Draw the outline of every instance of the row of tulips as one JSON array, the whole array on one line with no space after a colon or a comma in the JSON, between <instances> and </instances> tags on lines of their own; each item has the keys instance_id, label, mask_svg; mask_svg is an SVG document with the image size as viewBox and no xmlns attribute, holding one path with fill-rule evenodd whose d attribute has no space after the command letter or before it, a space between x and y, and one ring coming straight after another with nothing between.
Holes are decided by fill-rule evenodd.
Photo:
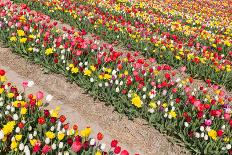
<instances>
[{"instance_id":1,"label":"row of tulips","mask_svg":"<svg viewBox=\"0 0 232 155\"><path fill-rule=\"evenodd\" d=\"M231 25L231 9L230 0L216 1L209 1L205 0L199 1L194 1L184 0L180 2L179 1L169 0L161 1L139 0L135 0L131 3L137 5L139 5L144 9L150 10L151 8L155 11L162 14L163 16L167 16L171 15L174 19L178 20L179 18L183 24L186 20L188 24L188 25L193 26L204 26L203 25L207 27L207 30L211 30L214 33L219 34L223 34L229 36L231 36L231 32L232 28L230 25Z\"/></svg>"},{"instance_id":2,"label":"row of tulips","mask_svg":"<svg viewBox=\"0 0 232 155\"><path fill-rule=\"evenodd\" d=\"M161 131L177 137L183 141L189 149L198 154L209 154L213 153L220 154L231 154L231 131L232 126L231 111L231 104L232 98L222 91L219 86L212 84L208 79L207 86L192 86L193 80L191 77L181 78L182 75L173 70L167 65L154 65L152 58L149 63L142 58L138 58L139 53L135 52L134 54L120 52L116 52L112 46L108 44L99 44L98 38L88 39L84 39L86 34L85 30L77 31L64 27L63 30L59 29L55 21L52 22L49 17L37 12L31 11L26 4L16 5L9 1L5 2L1 1L0 27L1 27L0 36L12 50L29 59L44 66L47 70L63 74L70 80L78 84L92 95L101 99L114 106L116 110L127 115L130 118L141 117L147 120L153 126Z\"/></svg>"},{"instance_id":3,"label":"row of tulips","mask_svg":"<svg viewBox=\"0 0 232 155\"><path fill-rule=\"evenodd\" d=\"M39 10L56 19L62 19L71 25L97 34L102 38L110 42L115 42L115 40L120 40L128 48L141 51L146 56L156 58L157 63L166 63L175 67L179 67L183 65L187 65L187 73L190 73L192 76L204 79L211 79L212 81L223 85L230 90L232 85L231 56L232 52L230 51L231 47L231 41L230 37L223 41L219 39L212 37L212 42L209 44L200 43L194 37L186 42L182 41L183 37L179 38L178 35L175 35L168 31L160 27L154 29L154 31L146 26L148 24L142 24L138 21L133 23L123 18L123 16L112 13L113 14L108 13L108 9L104 9L95 5L89 4L83 5L69 0L53 1L44 1L38 0L34 1L26 0L14 0L14 2L24 2L34 9ZM200 36L208 36L205 33ZM224 51L222 55L219 51ZM188 31L183 29L186 33Z\"/></svg>"},{"instance_id":4,"label":"row of tulips","mask_svg":"<svg viewBox=\"0 0 232 155\"><path fill-rule=\"evenodd\" d=\"M106 145L102 142L104 135L99 132L96 137L96 139L90 138L91 130L92 130L89 126L82 130L78 130L78 125L74 124L72 128L66 121L66 117L63 115L59 115L59 108L51 110L46 109L46 107L53 97L50 95L46 96L46 102L43 102L44 94L43 92L39 91L34 95L30 93L27 97L24 92L20 92L17 88L10 83L6 81L5 70L0 70L0 145L0 154L18 155L23 154L28 155L32 154L37 155L46 154L55 155L53 154L62 155L76 154L81 155L114 155L118 154L123 155L129 155L128 151L122 150L116 139L111 142L110 150L106 153ZM23 82L24 91L29 87L33 86L33 81Z\"/></svg>"}]
</instances>

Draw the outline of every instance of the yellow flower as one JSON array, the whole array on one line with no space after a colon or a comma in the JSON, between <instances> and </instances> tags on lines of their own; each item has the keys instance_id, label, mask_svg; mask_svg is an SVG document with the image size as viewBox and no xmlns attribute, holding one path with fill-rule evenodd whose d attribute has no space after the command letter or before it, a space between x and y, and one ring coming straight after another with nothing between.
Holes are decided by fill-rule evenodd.
<instances>
[{"instance_id":1,"label":"yellow flower","mask_svg":"<svg viewBox=\"0 0 232 155\"><path fill-rule=\"evenodd\" d=\"M34 49L30 47L31 48L28 48L29 53L30 52Z\"/></svg>"},{"instance_id":2,"label":"yellow flower","mask_svg":"<svg viewBox=\"0 0 232 155\"><path fill-rule=\"evenodd\" d=\"M23 107L22 109L21 107L21 113L20 111L21 115L25 115L27 112L27 108Z\"/></svg>"},{"instance_id":3,"label":"yellow flower","mask_svg":"<svg viewBox=\"0 0 232 155\"><path fill-rule=\"evenodd\" d=\"M0 94L2 94L4 90L3 88L0 88Z\"/></svg>"},{"instance_id":4,"label":"yellow flower","mask_svg":"<svg viewBox=\"0 0 232 155\"><path fill-rule=\"evenodd\" d=\"M165 109L168 105L167 103L163 103L162 105Z\"/></svg>"},{"instance_id":5,"label":"yellow flower","mask_svg":"<svg viewBox=\"0 0 232 155\"><path fill-rule=\"evenodd\" d=\"M107 74L104 74L104 79L110 80L111 79L111 75Z\"/></svg>"},{"instance_id":6,"label":"yellow flower","mask_svg":"<svg viewBox=\"0 0 232 155\"><path fill-rule=\"evenodd\" d=\"M14 96L14 94L12 93L8 93L7 96L9 98L13 98Z\"/></svg>"},{"instance_id":7,"label":"yellow flower","mask_svg":"<svg viewBox=\"0 0 232 155\"><path fill-rule=\"evenodd\" d=\"M39 101L38 100L36 104L39 108L42 104L42 101L40 100Z\"/></svg>"},{"instance_id":8,"label":"yellow flower","mask_svg":"<svg viewBox=\"0 0 232 155\"><path fill-rule=\"evenodd\" d=\"M31 34L28 36L30 39L34 39L35 37L35 36Z\"/></svg>"},{"instance_id":9,"label":"yellow flower","mask_svg":"<svg viewBox=\"0 0 232 155\"><path fill-rule=\"evenodd\" d=\"M11 146L12 151L14 149L18 146L18 143L16 141L12 141Z\"/></svg>"},{"instance_id":10,"label":"yellow flower","mask_svg":"<svg viewBox=\"0 0 232 155\"><path fill-rule=\"evenodd\" d=\"M27 39L28 38L21 38L20 41L20 43L26 43Z\"/></svg>"},{"instance_id":11,"label":"yellow flower","mask_svg":"<svg viewBox=\"0 0 232 155\"><path fill-rule=\"evenodd\" d=\"M176 118L177 115L175 111L171 110L169 113L169 114L171 117L172 118Z\"/></svg>"},{"instance_id":12,"label":"yellow flower","mask_svg":"<svg viewBox=\"0 0 232 155\"><path fill-rule=\"evenodd\" d=\"M35 145L37 141L36 139L31 139L30 142L31 145L34 146L35 146Z\"/></svg>"},{"instance_id":13,"label":"yellow flower","mask_svg":"<svg viewBox=\"0 0 232 155\"><path fill-rule=\"evenodd\" d=\"M22 137L22 135L16 135L15 138L17 141L21 141Z\"/></svg>"},{"instance_id":14,"label":"yellow flower","mask_svg":"<svg viewBox=\"0 0 232 155\"><path fill-rule=\"evenodd\" d=\"M217 138L217 132L214 130L210 130L208 133L209 137L210 137L214 140L218 139Z\"/></svg>"},{"instance_id":15,"label":"yellow flower","mask_svg":"<svg viewBox=\"0 0 232 155\"><path fill-rule=\"evenodd\" d=\"M93 72L96 71L96 67L94 66L90 66L90 68Z\"/></svg>"},{"instance_id":16,"label":"yellow flower","mask_svg":"<svg viewBox=\"0 0 232 155\"><path fill-rule=\"evenodd\" d=\"M13 130L15 125L16 125L15 121L11 121L9 122L5 125L4 125L2 130L3 130L4 135L9 135Z\"/></svg>"},{"instance_id":17,"label":"yellow flower","mask_svg":"<svg viewBox=\"0 0 232 155\"><path fill-rule=\"evenodd\" d=\"M103 77L104 76L100 75L98 76L101 81L103 78Z\"/></svg>"},{"instance_id":18,"label":"yellow flower","mask_svg":"<svg viewBox=\"0 0 232 155\"><path fill-rule=\"evenodd\" d=\"M157 106L155 102L151 101L149 105L150 107L154 109L158 107Z\"/></svg>"},{"instance_id":19,"label":"yellow flower","mask_svg":"<svg viewBox=\"0 0 232 155\"><path fill-rule=\"evenodd\" d=\"M6 76L0 76L0 82L5 82L6 80Z\"/></svg>"},{"instance_id":20,"label":"yellow flower","mask_svg":"<svg viewBox=\"0 0 232 155\"><path fill-rule=\"evenodd\" d=\"M53 132L49 131L45 133L46 137L50 138L51 139L55 138L55 134Z\"/></svg>"},{"instance_id":21,"label":"yellow flower","mask_svg":"<svg viewBox=\"0 0 232 155\"><path fill-rule=\"evenodd\" d=\"M91 132L91 128L88 127L86 128L85 129L81 131L81 136L84 137L88 137L89 136Z\"/></svg>"},{"instance_id":22,"label":"yellow flower","mask_svg":"<svg viewBox=\"0 0 232 155\"><path fill-rule=\"evenodd\" d=\"M99 151L98 151L94 154L97 155L101 155L103 154Z\"/></svg>"},{"instance_id":23,"label":"yellow flower","mask_svg":"<svg viewBox=\"0 0 232 155\"><path fill-rule=\"evenodd\" d=\"M13 37L10 38L10 41L14 42L18 39L17 38L13 36Z\"/></svg>"},{"instance_id":24,"label":"yellow flower","mask_svg":"<svg viewBox=\"0 0 232 155\"><path fill-rule=\"evenodd\" d=\"M74 74L79 72L79 69L77 67L73 67L71 70L72 73Z\"/></svg>"},{"instance_id":25,"label":"yellow flower","mask_svg":"<svg viewBox=\"0 0 232 155\"><path fill-rule=\"evenodd\" d=\"M73 68L74 66L74 64L69 64L69 68Z\"/></svg>"},{"instance_id":26,"label":"yellow flower","mask_svg":"<svg viewBox=\"0 0 232 155\"><path fill-rule=\"evenodd\" d=\"M126 71L128 70L124 71L124 73L127 77L128 74L128 71Z\"/></svg>"},{"instance_id":27,"label":"yellow flower","mask_svg":"<svg viewBox=\"0 0 232 155\"><path fill-rule=\"evenodd\" d=\"M22 30L17 30L17 32L18 36L22 37L25 36L25 32Z\"/></svg>"},{"instance_id":28,"label":"yellow flower","mask_svg":"<svg viewBox=\"0 0 232 155\"><path fill-rule=\"evenodd\" d=\"M179 60L182 58L179 56L175 56L176 59Z\"/></svg>"},{"instance_id":29,"label":"yellow flower","mask_svg":"<svg viewBox=\"0 0 232 155\"><path fill-rule=\"evenodd\" d=\"M139 96L137 95L134 96L136 97L133 97L131 101L132 101L132 104L139 108L141 108L142 104L142 102Z\"/></svg>"},{"instance_id":30,"label":"yellow flower","mask_svg":"<svg viewBox=\"0 0 232 155\"><path fill-rule=\"evenodd\" d=\"M88 69L84 71L84 75L89 76L92 74L91 70L88 70Z\"/></svg>"},{"instance_id":31,"label":"yellow flower","mask_svg":"<svg viewBox=\"0 0 232 155\"><path fill-rule=\"evenodd\" d=\"M58 133L58 136L57 136L60 141L64 138L65 134L63 133Z\"/></svg>"},{"instance_id":32,"label":"yellow flower","mask_svg":"<svg viewBox=\"0 0 232 155\"><path fill-rule=\"evenodd\" d=\"M52 54L53 53L53 49L51 48L49 48L45 50L45 54L48 55Z\"/></svg>"}]
</instances>

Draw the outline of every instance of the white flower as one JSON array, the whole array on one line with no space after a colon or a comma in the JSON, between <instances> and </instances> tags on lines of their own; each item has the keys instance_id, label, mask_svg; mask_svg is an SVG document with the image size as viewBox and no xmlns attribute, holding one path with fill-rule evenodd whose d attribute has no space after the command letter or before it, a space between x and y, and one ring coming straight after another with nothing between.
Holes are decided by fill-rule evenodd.
<instances>
[{"instance_id":1,"label":"white flower","mask_svg":"<svg viewBox=\"0 0 232 155\"><path fill-rule=\"evenodd\" d=\"M53 96L49 94L49 95L46 96L46 101L49 102L53 99Z\"/></svg>"},{"instance_id":2,"label":"white flower","mask_svg":"<svg viewBox=\"0 0 232 155\"><path fill-rule=\"evenodd\" d=\"M11 107L11 111L12 113L15 112L15 107Z\"/></svg>"},{"instance_id":3,"label":"white flower","mask_svg":"<svg viewBox=\"0 0 232 155\"><path fill-rule=\"evenodd\" d=\"M204 126L201 126L200 128L200 132L201 130L203 133L204 129Z\"/></svg>"},{"instance_id":4,"label":"white flower","mask_svg":"<svg viewBox=\"0 0 232 155\"><path fill-rule=\"evenodd\" d=\"M224 124L221 128L223 130L225 130L225 126L226 127Z\"/></svg>"},{"instance_id":5,"label":"white flower","mask_svg":"<svg viewBox=\"0 0 232 155\"><path fill-rule=\"evenodd\" d=\"M57 147L55 143L52 144L52 148L54 151Z\"/></svg>"},{"instance_id":6,"label":"white flower","mask_svg":"<svg viewBox=\"0 0 232 155\"><path fill-rule=\"evenodd\" d=\"M167 118L168 114L166 113L165 112L164 117Z\"/></svg>"},{"instance_id":7,"label":"white flower","mask_svg":"<svg viewBox=\"0 0 232 155\"><path fill-rule=\"evenodd\" d=\"M141 97L144 99L146 99L146 94L145 94Z\"/></svg>"},{"instance_id":8,"label":"white flower","mask_svg":"<svg viewBox=\"0 0 232 155\"><path fill-rule=\"evenodd\" d=\"M0 102L0 107L4 106L3 105L3 102L1 100Z\"/></svg>"},{"instance_id":9,"label":"white flower","mask_svg":"<svg viewBox=\"0 0 232 155\"><path fill-rule=\"evenodd\" d=\"M165 108L164 111L167 112L168 112L168 108Z\"/></svg>"},{"instance_id":10,"label":"white flower","mask_svg":"<svg viewBox=\"0 0 232 155\"><path fill-rule=\"evenodd\" d=\"M4 138L4 134L3 130L0 130L0 140Z\"/></svg>"},{"instance_id":11,"label":"white flower","mask_svg":"<svg viewBox=\"0 0 232 155\"><path fill-rule=\"evenodd\" d=\"M231 148L231 144L227 144L226 146L227 150L230 150Z\"/></svg>"},{"instance_id":12,"label":"white flower","mask_svg":"<svg viewBox=\"0 0 232 155\"><path fill-rule=\"evenodd\" d=\"M90 82L94 82L94 79L92 78L90 78Z\"/></svg>"},{"instance_id":13,"label":"white flower","mask_svg":"<svg viewBox=\"0 0 232 155\"><path fill-rule=\"evenodd\" d=\"M90 141L90 145L95 145L95 139L92 138Z\"/></svg>"},{"instance_id":14,"label":"white flower","mask_svg":"<svg viewBox=\"0 0 232 155\"><path fill-rule=\"evenodd\" d=\"M201 137L200 136L200 135L197 131L195 134L196 139L197 138Z\"/></svg>"},{"instance_id":15,"label":"white flower","mask_svg":"<svg viewBox=\"0 0 232 155\"><path fill-rule=\"evenodd\" d=\"M37 135L37 131L34 131L33 134L33 136L36 136Z\"/></svg>"},{"instance_id":16,"label":"white flower","mask_svg":"<svg viewBox=\"0 0 232 155\"><path fill-rule=\"evenodd\" d=\"M30 125L28 128L28 131L31 131L32 129L32 127Z\"/></svg>"},{"instance_id":17,"label":"white flower","mask_svg":"<svg viewBox=\"0 0 232 155\"><path fill-rule=\"evenodd\" d=\"M208 132L212 129L208 126L206 128L207 133Z\"/></svg>"},{"instance_id":18,"label":"white flower","mask_svg":"<svg viewBox=\"0 0 232 155\"><path fill-rule=\"evenodd\" d=\"M16 122L19 118L17 114L14 114L13 117L13 118Z\"/></svg>"},{"instance_id":19,"label":"white flower","mask_svg":"<svg viewBox=\"0 0 232 155\"><path fill-rule=\"evenodd\" d=\"M32 87L34 85L34 81L28 81L28 87Z\"/></svg>"},{"instance_id":20,"label":"white flower","mask_svg":"<svg viewBox=\"0 0 232 155\"><path fill-rule=\"evenodd\" d=\"M66 151L65 150L64 155L69 155L69 153L70 152Z\"/></svg>"},{"instance_id":21,"label":"white flower","mask_svg":"<svg viewBox=\"0 0 232 155\"><path fill-rule=\"evenodd\" d=\"M123 81L120 81L119 85L122 86L123 85Z\"/></svg>"},{"instance_id":22,"label":"white flower","mask_svg":"<svg viewBox=\"0 0 232 155\"><path fill-rule=\"evenodd\" d=\"M15 132L18 133L20 132L20 128L18 127L16 127Z\"/></svg>"},{"instance_id":23,"label":"white flower","mask_svg":"<svg viewBox=\"0 0 232 155\"><path fill-rule=\"evenodd\" d=\"M116 90L117 94L119 92L119 88L117 86Z\"/></svg>"},{"instance_id":24,"label":"white flower","mask_svg":"<svg viewBox=\"0 0 232 155\"><path fill-rule=\"evenodd\" d=\"M63 147L63 142L60 142L59 144L59 148L62 149Z\"/></svg>"},{"instance_id":25,"label":"white flower","mask_svg":"<svg viewBox=\"0 0 232 155\"><path fill-rule=\"evenodd\" d=\"M184 122L185 127L188 127L189 126L188 122Z\"/></svg>"},{"instance_id":26,"label":"white flower","mask_svg":"<svg viewBox=\"0 0 232 155\"><path fill-rule=\"evenodd\" d=\"M0 97L0 101L3 101L3 99L4 98Z\"/></svg>"},{"instance_id":27,"label":"white flower","mask_svg":"<svg viewBox=\"0 0 232 155\"><path fill-rule=\"evenodd\" d=\"M206 134L205 133L204 140L208 140L208 135Z\"/></svg>"},{"instance_id":28,"label":"white flower","mask_svg":"<svg viewBox=\"0 0 232 155\"><path fill-rule=\"evenodd\" d=\"M11 109L11 106L9 105L7 105L6 109L9 110Z\"/></svg>"},{"instance_id":29,"label":"white flower","mask_svg":"<svg viewBox=\"0 0 232 155\"><path fill-rule=\"evenodd\" d=\"M109 83L107 82L105 82L105 86L108 87L109 85Z\"/></svg>"},{"instance_id":30,"label":"white flower","mask_svg":"<svg viewBox=\"0 0 232 155\"><path fill-rule=\"evenodd\" d=\"M50 138L46 138L45 141L46 144L49 144L50 142Z\"/></svg>"},{"instance_id":31,"label":"white flower","mask_svg":"<svg viewBox=\"0 0 232 155\"><path fill-rule=\"evenodd\" d=\"M30 140L33 139L33 135L32 134L28 134L30 135L28 136Z\"/></svg>"},{"instance_id":32,"label":"white flower","mask_svg":"<svg viewBox=\"0 0 232 155\"><path fill-rule=\"evenodd\" d=\"M143 87L143 88L144 93L147 89L146 87Z\"/></svg>"},{"instance_id":33,"label":"white flower","mask_svg":"<svg viewBox=\"0 0 232 155\"><path fill-rule=\"evenodd\" d=\"M115 80L115 84L118 85L119 83L119 81L117 80Z\"/></svg>"},{"instance_id":34,"label":"white flower","mask_svg":"<svg viewBox=\"0 0 232 155\"><path fill-rule=\"evenodd\" d=\"M58 152L58 155L63 155L63 153L62 152Z\"/></svg>"},{"instance_id":35,"label":"white flower","mask_svg":"<svg viewBox=\"0 0 232 155\"><path fill-rule=\"evenodd\" d=\"M20 151L24 150L24 144L22 143L20 143L19 148L19 150L22 150Z\"/></svg>"},{"instance_id":36,"label":"white flower","mask_svg":"<svg viewBox=\"0 0 232 155\"><path fill-rule=\"evenodd\" d=\"M157 101L157 105L160 105L161 103L161 101Z\"/></svg>"},{"instance_id":37,"label":"white flower","mask_svg":"<svg viewBox=\"0 0 232 155\"><path fill-rule=\"evenodd\" d=\"M147 110L149 111L147 112L154 113L154 109L152 108L151 108Z\"/></svg>"},{"instance_id":38,"label":"white flower","mask_svg":"<svg viewBox=\"0 0 232 155\"><path fill-rule=\"evenodd\" d=\"M97 84L100 86L98 87L102 87L102 83Z\"/></svg>"},{"instance_id":39,"label":"white flower","mask_svg":"<svg viewBox=\"0 0 232 155\"><path fill-rule=\"evenodd\" d=\"M8 115L9 113L9 111L5 111L5 115Z\"/></svg>"},{"instance_id":40,"label":"white flower","mask_svg":"<svg viewBox=\"0 0 232 155\"><path fill-rule=\"evenodd\" d=\"M103 152L104 150L106 146L107 145L103 143L100 145L100 148Z\"/></svg>"},{"instance_id":41,"label":"white flower","mask_svg":"<svg viewBox=\"0 0 232 155\"><path fill-rule=\"evenodd\" d=\"M55 127L53 126L49 129L52 131L54 131Z\"/></svg>"},{"instance_id":42,"label":"white flower","mask_svg":"<svg viewBox=\"0 0 232 155\"><path fill-rule=\"evenodd\" d=\"M69 67L65 67L67 68L65 69L69 71L71 69Z\"/></svg>"},{"instance_id":43,"label":"white flower","mask_svg":"<svg viewBox=\"0 0 232 155\"><path fill-rule=\"evenodd\" d=\"M129 92L128 97L129 98L131 98L131 94Z\"/></svg>"},{"instance_id":44,"label":"white flower","mask_svg":"<svg viewBox=\"0 0 232 155\"><path fill-rule=\"evenodd\" d=\"M28 146L27 145L24 147L24 151L25 155L30 155L30 151Z\"/></svg>"},{"instance_id":45,"label":"white flower","mask_svg":"<svg viewBox=\"0 0 232 155\"><path fill-rule=\"evenodd\" d=\"M22 101L22 97L21 94L19 94L16 99L20 101L21 99Z\"/></svg>"},{"instance_id":46,"label":"white flower","mask_svg":"<svg viewBox=\"0 0 232 155\"><path fill-rule=\"evenodd\" d=\"M202 132L201 135L202 138L206 135Z\"/></svg>"}]
</instances>

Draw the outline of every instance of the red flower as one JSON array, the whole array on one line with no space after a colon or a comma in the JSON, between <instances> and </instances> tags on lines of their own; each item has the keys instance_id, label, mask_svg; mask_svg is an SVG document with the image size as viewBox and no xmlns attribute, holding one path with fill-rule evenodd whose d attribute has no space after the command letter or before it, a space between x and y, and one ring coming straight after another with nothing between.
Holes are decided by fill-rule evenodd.
<instances>
[{"instance_id":1,"label":"red flower","mask_svg":"<svg viewBox=\"0 0 232 155\"><path fill-rule=\"evenodd\" d=\"M21 130L24 126L24 123L20 122L19 121L18 126Z\"/></svg>"},{"instance_id":2,"label":"red flower","mask_svg":"<svg viewBox=\"0 0 232 155\"><path fill-rule=\"evenodd\" d=\"M38 123L42 125L45 123L45 119L43 117L39 117L41 118L38 118Z\"/></svg>"},{"instance_id":3,"label":"red flower","mask_svg":"<svg viewBox=\"0 0 232 155\"><path fill-rule=\"evenodd\" d=\"M66 119L67 118L63 115L61 115L60 118L59 118L61 123L64 123Z\"/></svg>"},{"instance_id":4,"label":"red flower","mask_svg":"<svg viewBox=\"0 0 232 155\"><path fill-rule=\"evenodd\" d=\"M50 150L51 152L51 147L49 145L45 145L42 149L42 153L45 154L47 154Z\"/></svg>"},{"instance_id":5,"label":"red flower","mask_svg":"<svg viewBox=\"0 0 232 155\"><path fill-rule=\"evenodd\" d=\"M33 152L35 153L39 151L40 149L40 144L36 144L33 148Z\"/></svg>"},{"instance_id":6,"label":"red flower","mask_svg":"<svg viewBox=\"0 0 232 155\"><path fill-rule=\"evenodd\" d=\"M123 150L120 155L129 155L128 151L124 150Z\"/></svg>"},{"instance_id":7,"label":"red flower","mask_svg":"<svg viewBox=\"0 0 232 155\"><path fill-rule=\"evenodd\" d=\"M112 140L111 145L111 147L116 147L118 143L118 141L116 140Z\"/></svg>"},{"instance_id":8,"label":"red flower","mask_svg":"<svg viewBox=\"0 0 232 155\"><path fill-rule=\"evenodd\" d=\"M0 76L4 76L5 75L5 71L4 70L0 70Z\"/></svg>"},{"instance_id":9,"label":"red flower","mask_svg":"<svg viewBox=\"0 0 232 155\"><path fill-rule=\"evenodd\" d=\"M68 138L67 141L68 145L72 145L73 143L73 142L72 138Z\"/></svg>"},{"instance_id":10,"label":"red flower","mask_svg":"<svg viewBox=\"0 0 232 155\"><path fill-rule=\"evenodd\" d=\"M77 130L78 128L78 127L75 123L73 126L73 130Z\"/></svg>"},{"instance_id":11,"label":"red flower","mask_svg":"<svg viewBox=\"0 0 232 155\"><path fill-rule=\"evenodd\" d=\"M82 147L82 143L78 141L74 141L76 142L73 142L71 147L72 151L76 152L76 153L80 151Z\"/></svg>"},{"instance_id":12,"label":"red flower","mask_svg":"<svg viewBox=\"0 0 232 155\"><path fill-rule=\"evenodd\" d=\"M223 134L225 132L222 130L218 130L217 133L217 134L220 138Z\"/></svg>"},{"instance_id":13,"label":"red flower","mask_svg":"<svg viewBox=\"0 0 232 155\"><path fill-rule=\"evenodd\" d=\"M103 139L103 137L104 137L102 133L99 132L97 135L97 138L99 141Z\"/></svg>"},{"instance_id":14,"label":"red flower","mask_svg":"<svg viewBox=\"0 0 232 155\"><path fill-rule=\"evenodd\" d=\"M114 150L115 155L116 154L119 154L121 151L121 147L120 146L116 146Z\"/></svg>"}]
</instances>

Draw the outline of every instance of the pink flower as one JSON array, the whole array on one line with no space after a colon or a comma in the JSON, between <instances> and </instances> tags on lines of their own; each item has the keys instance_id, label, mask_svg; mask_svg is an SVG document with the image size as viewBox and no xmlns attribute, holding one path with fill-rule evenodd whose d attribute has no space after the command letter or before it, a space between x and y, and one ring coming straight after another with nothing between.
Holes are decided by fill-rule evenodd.
<instances>
[{"instance_id":1,"label":"pink flower","mask_svg":"<svg viewBox=\"0 0 232 155\"><path fill-rule=\"evenodd\" d=\"M186 66L182 66L180 69L181 72L185 72L186 70Z\"/></svg>"},{"instance_id":2,"label":"pink flower","mask_svg":"<svg viewBox=\"0 0 232 155\"><path fill-rule=\"evenodd\" d=\"M204 123L206 124L204 125L210 126L212 124L212 120L208 119L206 119Z\"/></svg>"},{"instance_id":3,"label":"pink flower","mask_svg":"<svg viewBox=\"0 0 232 155\"><path fill-rule=\"evenodd\" d=\"M41 100L44 96L44 93L40 91L38 91L36 95L37 100Z\"/></svg>"},{"instance_id":4,"label":"pink flower","mask_svg":"<svg viewBox=\"0 0 232 155\"><path fill-rule=\"evenodd\" d=\"M77 152L79 152L80 151L82 147L82 143L78 141L77 141L73 142L73 143L71 147L72 151Z\"/></svg>"},{"instance_id":5,"label":"pink flower","mask_svg":"<svg viewBox=\"0 0 232 155\"><path fill-rule=\"evenodd\" d=\"M22 85L25 90L28 86L28 83L29 82L26 81L22 82Z\"/></svg>"},{"instance_id":6,"label":"pink flower","mask_svg":"<svg viewBox=\"0 0 232 155\"><path fill-rule=\"evenodd\" d=\"M224 119L229 121L231 116L230 115L229 113L225 113L224 115Z\"/></svg>"},{"instance_id":7,"label":"pink flower","mask_svg":"<svg viewBox=\"0 0 232 155\"><path fill-rule=\"evenodd\" d=\"M196 100L195 102L194 100L194 106L198 107L200 104L201 103L200 100Z\"/></svg>"},{"instance_id":8,"label":"pink flower","mask_svg":"<svg viewBox=\"0 0 232 155\"><path fill-rule=\"evenodd\" d=\"M42 153L45 154L47 154L50 150L51 152L51 147L49 145L45 145L42 149Z\"/></svg>"}]
</instances>

